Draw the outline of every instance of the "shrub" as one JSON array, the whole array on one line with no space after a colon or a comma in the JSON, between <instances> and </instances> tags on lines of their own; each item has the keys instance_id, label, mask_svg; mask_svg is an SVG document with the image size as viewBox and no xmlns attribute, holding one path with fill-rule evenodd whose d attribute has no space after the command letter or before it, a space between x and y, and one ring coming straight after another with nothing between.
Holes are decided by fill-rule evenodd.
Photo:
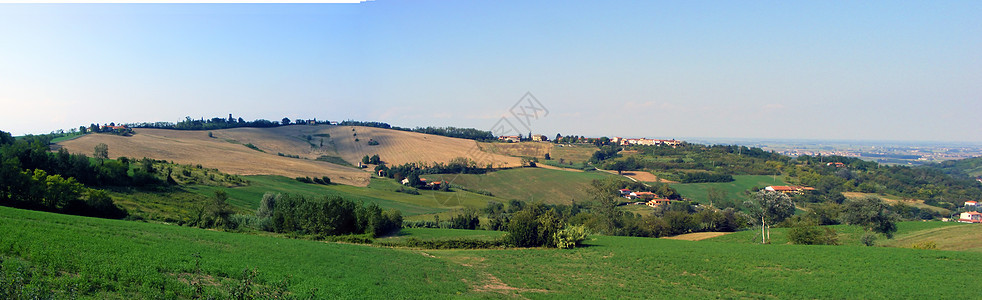
<instances>
[{"instance_id":1,"label":"shrub","mask_svg":"<svg viewBox=\"0 0 982 300\"><path fill-rule=\"evenodd\" d=\"M296 177L296 180L300 182L307 183L314 183L314 181L309 177Z\"/></svg>"},{"instance_id":2,"label":"shrub","mask_svg":"<svg viewBox=\"0 0 982 300\"><path fill-rule=\"evenodd\" d=\"M417 189L411 188L400 187L395 190L397 192L409 194L414 195L420 195L420 193Z\"/></svg>"},{"instance_id":3,"label":"shrub","mask_svg":"<svg viewBox=\"0 0 982 300\"><path fill-rule=\"evenodd\" d=\"M877 238L876 234L872 232L867 232L860 239L861 243L867 246L874 246Z\"/></svg>"},{"instance_id":4,"label":"shrub","mask_svg":"<svg viewBox=\"0 0 982 300\"><path fill-rule=\"evenodd\" d=\"M564 249L574 248L581 245L582 241L586 240L587 232L585 227L581 225L576 226L568 226L558 232L555 233L554 237L555 243L557 248Z\"/></svg>"},{"instance_id":5,"label":"shrub","mask_svg":"<svg viewBox=\"0 0 982 300\"><path fill-rule=\"evenodd\" d=\"M825 227L824 228L811 224L800 224L793 227L788 233L788 238L793 244L806 245L838 245L837 232L831 228Z\"/></svg>"},{"instance_id":6,"label":"shrub","mask_svg":"<svg viewBox=\"0 0 982 300\"><path fill-rule=\"evenodd\" d=\"M932 241L924 241L924 242L912 244L910 248L917 249L931 249L929 250L937 249L937 245L936 242Z\"/></svg>"}]
</instances>

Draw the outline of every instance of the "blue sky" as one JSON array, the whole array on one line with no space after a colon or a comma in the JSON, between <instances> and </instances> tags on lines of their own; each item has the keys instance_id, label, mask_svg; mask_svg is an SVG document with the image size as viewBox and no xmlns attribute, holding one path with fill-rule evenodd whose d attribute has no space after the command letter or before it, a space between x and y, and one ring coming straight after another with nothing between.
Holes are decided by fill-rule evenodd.
<instances>
[{"instance_id":1,"label":"blue sky","mask_svg":"<svg viewBox=\"0 0 982 300\"><path fill-rule=\"evenodd\" d=\"M490 129L526 91L533 93L550 112L532 124L535 133L675 138L687 137L982 141L982 17L982 1L877 2L873 1L717 1L557 2L383 1L356 4L88 4L0 4L0 130L22 133L39 133L91 123L165 121L232 114L248 119L306 118L376 120L402 126L452 126Z\"/></svg>"}]
</instances>

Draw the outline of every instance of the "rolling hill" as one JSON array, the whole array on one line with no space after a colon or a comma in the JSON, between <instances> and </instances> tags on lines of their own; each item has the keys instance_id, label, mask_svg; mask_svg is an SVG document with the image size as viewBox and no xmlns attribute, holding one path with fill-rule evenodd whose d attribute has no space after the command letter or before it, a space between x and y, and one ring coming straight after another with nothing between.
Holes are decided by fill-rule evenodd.
<instances>
[{"instance_id":1,"label":"rolling hill","mask_svg":"<svg viewBox=\"0 0 982 300\"><path fill-rule=\"evenodd\" d=\"M804 299L825 298L843 299L894 298L953 298L965 296L965 289L951 288L951 282L965 281L965 273L952 271L982 262L982 253L853 246L758 245L738 243L599 236L591 237L586 247L570 250L534 248L471 250L429 250L380 247L290 239L274 236L228 233L193 228L53 214L0 207L0 261L0 278L9 279L11 290L61 298L75 297L82 298L232 298L237 291L284 292L291 298L637 298L750 298ZM397 238L440 239L463 236L481 237L500 233L441 229L408 229ZM23 287L14 278L22 278Z\"/></svg>"},{"instance_id":2,"label":"rolling hill","mask_svg":"<svg viewBox=\"0 0 982 300\"><path fill-rule=\"evenodd\" d=\"M470 151L480 151L475 141L419 133L368 127L342 126L317 126L296 125L271 128L239 128L209 131L188 131L157 129L135 129L135 135L127 137L105 134L92 134L56 143L73 153L90 154L98 143L108 144L110 157L151 158L171 161L182 164L198 164L232 174L245 175L279 175L289 177L308 176L313 177L328 176L335 182L348 185L365 186L369 184L370 172L348 166L315 160L321 156L338 157L351 164L357 164L363 156L377 154L389 165L413 162L447 162L456 157L467 157L485 154L494 160L496 167L518 166L520 162L519 158ZM368 145L369 140L377 141L379 145ZM262 151L251 149L245 145L251 145Z\"/></svg>"}]
</instances>

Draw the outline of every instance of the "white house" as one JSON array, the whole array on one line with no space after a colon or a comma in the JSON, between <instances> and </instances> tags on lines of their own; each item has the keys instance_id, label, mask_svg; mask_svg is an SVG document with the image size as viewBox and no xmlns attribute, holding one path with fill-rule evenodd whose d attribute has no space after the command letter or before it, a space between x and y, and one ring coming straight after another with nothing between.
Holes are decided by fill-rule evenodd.
<instances>
[{"instance_id":1,"label":"white house","mask_svg":"<svg viewBox=\"0 0 982 300\"><path fill-rule=\"evenodd\" d=\"M968 212L965 212L961 213L960 217L959 222L968 223L982 223L982 213L972 211Z\"/></svg>"}]
</instances>

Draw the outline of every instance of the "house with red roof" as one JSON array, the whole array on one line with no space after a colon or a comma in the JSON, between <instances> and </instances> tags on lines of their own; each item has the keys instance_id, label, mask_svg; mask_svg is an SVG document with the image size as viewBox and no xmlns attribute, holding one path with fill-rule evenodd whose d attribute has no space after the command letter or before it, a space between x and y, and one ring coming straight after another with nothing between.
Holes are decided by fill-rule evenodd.
<instances>
[{"instance_id":1,"label":"house with red roof","mask_svg":"<svg viewBox=\"0 0 982 300\"><path fill-rule=\"evenodd\" d=\"M648 200L647 205L651 207L657 207L670 204L671 200L669 199L653 199L649 201Z\"/></svg>"},{"instance_id":2,"label":"house with red roof","mask_svg":"<svg viewBox=\"0 0 982 300\"><path fill-rule=\"evenodd\" d=\"M972 211L968 212L964 212L960 214L960 218L957 222L970 223L982 223L982 213Z\"/></svg>"},{"instance_id":3,"label":"house with red roof","mask_svg":"<svg viewBox=\"0 0 982 300\"><path fill-rule=\"evenodd\" d=\"M965 207L968 208L977 208L978 206L978 205L977 201L966 201L964 204Z\"/></svg>"},{"instance_id":4,"label":"house with red roof","mask_svg":"<svg viewBox=\"0 0 982 300\"><path fill-rule=\"evenodd\" d=\"M774 192L781 192L787 194L801 194L807 191L811 191L816 189L811 187L797 186L767 186L763 190Z\"/></svg>"}]
</instances>

